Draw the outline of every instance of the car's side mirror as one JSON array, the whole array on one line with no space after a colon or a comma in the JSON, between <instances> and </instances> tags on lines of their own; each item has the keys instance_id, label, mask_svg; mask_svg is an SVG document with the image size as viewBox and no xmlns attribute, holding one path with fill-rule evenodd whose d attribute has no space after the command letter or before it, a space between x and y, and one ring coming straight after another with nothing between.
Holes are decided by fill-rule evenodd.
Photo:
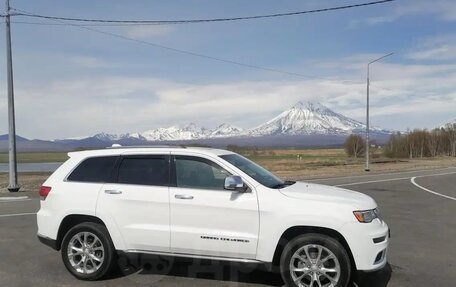
<instances>
[{"instance_id":1,"label":"car's side mirror","mask_svg":"<svg viewBox=\"0 0 456 287\"><path fill-rule=\"evenodd\" d=\"M230 190L240 192L245 192L249 189L248 188L244 183L241 177L240 176L232 175L225 178L224 188L227 190Z\"/></svg>"}]
</instances>

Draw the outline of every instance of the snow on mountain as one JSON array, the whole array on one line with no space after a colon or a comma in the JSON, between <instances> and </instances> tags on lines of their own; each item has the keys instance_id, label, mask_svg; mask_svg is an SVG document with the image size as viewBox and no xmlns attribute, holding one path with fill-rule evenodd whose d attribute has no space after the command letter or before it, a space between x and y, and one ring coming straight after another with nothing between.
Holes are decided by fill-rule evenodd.
<instances>
[{"instance_id":1,"label":"snow on mountain","mask_svg":"<svg viewBox=\"0 0 456 287\"><path fill-rule=\"evenodd\" d=\"M224 123L219 126L211 131L208 137L232 137L241 135L243 133L243 129L226 123Z\"/></svg>"},{"instance_id":2,"label":"snow on mountain","mask_svg":"<svg viewBox=\"0 0 456 287\"><path fill-rule=\"evenodd\" d=\"M101 133L97 134L93 137L99 140L110 142L114 142L123 140L160 141L189 140L216 138L243 137L253 137L283 135L345 135L353 132L357 133L364 132L365 125L362 123L335 112L318 102L298 102L297 104L265 123L254 128L247 130L225 123L213 129L208 129L198 126L194 122L182 127L176 125L165 128L158 128L149 130L139 133L130 133L118 135L113 134ZM391 133L389 131L374 127L371 127L371 132L385 134ZM68 140L78 140L77 138L67 139ZM86 137L81 139L90 138Z\"/></svg>"},{"instance_id":3,"label":"snow on mountain","mask_svg":"<svg viewBox=\"0 0 456 287\"><path fill-rule=\"evenodd\" d=\"M95 138L104 141L114 141L120 139L120 136L118 135L101 132L93 136Z\"/></svg>"},{"instance_id":4,"label":"snow on mountain","mask_svg":"<svg viewBox=\"0 0 456 287\"><path fill-rule=\"evenodd\" d=\"M225 123L212 130L200 127L193 123L191 123L181 128L178 126L173 126L166 128L159 128L151 130L145 131L139 135L149 141L159 141L182 140L191 140L208 138L219 137L228 137L235 136L239 135L242 129Z\"/></svg>"},{"instance_id":5,"label":"snow on mountain","mask_svg":"<svg viewBox=\"0 0 456 287\"><path fill-rule=\"evenodd\" d=\"M181 140L188 140L204 138L208 134L208 130L204 128L198 127L195 123L191 123L183 128L177 126L173 126L166 128L159 128L151 130L146 131L140 134L144 138L149 141L158 141Z\"/></svg>"},{"instance_id":6,"label":"snow on mountain","mask_svg":"<svg viewBox=\"0 0 456 287\"><path fill-rule=\"evenodd\" d=\"M285 111L269 121L259 126L248 131L246 135L253 136L276 135L282 134L287 135L320 134L336 134L347 133L364 128L365 124L349 118L335 112L318 102L299 102L292 107L292 108Z\"/></svg>"},{"instance_id":7,"label":"snow on mountain","mask_svg":"<svg viewBox=\"0 0 456 287\"><path fill-rule=\"evenodd\" d=\"M123 135L123 138L129 138L140 139L144 139L141 135L140 133L128 133L120 136L122 137Z\"/></svg>"}]
</instances>

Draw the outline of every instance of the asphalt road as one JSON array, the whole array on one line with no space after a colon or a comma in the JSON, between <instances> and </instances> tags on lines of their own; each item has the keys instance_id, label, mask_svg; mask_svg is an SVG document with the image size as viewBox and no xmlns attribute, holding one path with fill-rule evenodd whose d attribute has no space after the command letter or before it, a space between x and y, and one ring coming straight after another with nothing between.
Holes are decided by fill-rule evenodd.
<instances>
[{"instance_id":1,"label":"asphalt road","mask_svg":"<svg viewBox=\"0 0 456 287\"><path fill-rule=\"evenodd\" d=\"M387 286L396 287L412 287L427 286L452 287L456 284L456 167L435 170L311 180L315 182L344 187L365 193L373 197L380 206L382 215L391 228L392 235L389 253L389 260L392 270L391 278ZM84 282L74 279L66 270L61 261L60 254L38 242L36 238L36 219L34 214L39 208L39 200L35 198L15 201L5 201L0 198L0 286L191 286L279 286L283 284L279 276L268 272L254 265L239 265L226 263L165 258L144 258L141 269L123 268L104 281L92 282ZM386 286L387 277L384 273L368 279L367 286Z\"/></svg>"}]
</instances>

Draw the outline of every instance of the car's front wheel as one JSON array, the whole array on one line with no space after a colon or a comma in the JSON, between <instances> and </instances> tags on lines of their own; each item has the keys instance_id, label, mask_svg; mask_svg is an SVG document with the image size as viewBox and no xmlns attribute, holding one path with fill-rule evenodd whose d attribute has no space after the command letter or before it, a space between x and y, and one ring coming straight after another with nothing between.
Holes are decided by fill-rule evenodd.
<instances>
[{"instance_id":1,"label":"car's front wheel","mask_svg":"<svg viewBox=\"0 0 456 287\"><path fill-rule=\"evenodd\" d=\"M102 225L90 222L79 224L70 229L65 236L62 242L61 253L63 261L67 269L77 278L83 280L96 280L105 276L110 270L113 264L114 258L114 248L107 229Z\"/></svg>"},{"instance_id":2,"label":"car's front wheel","mask_svg":"<svg viewBox=\"0 0 456 287\"><path fill-rule=\"evenodd\" d=\"M351 270L349 257L343 246L336 240L328 236L320 234L307 234L296 237L286 245L282 254L280 263L281 275L287 286L298 287L346 287L349 281Z\"/></svg>"}]
</instances>

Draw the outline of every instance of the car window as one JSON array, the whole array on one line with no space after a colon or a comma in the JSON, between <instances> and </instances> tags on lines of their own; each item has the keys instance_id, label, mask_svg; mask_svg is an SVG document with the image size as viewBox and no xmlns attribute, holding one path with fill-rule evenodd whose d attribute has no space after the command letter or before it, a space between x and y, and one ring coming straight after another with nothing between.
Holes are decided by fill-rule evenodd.
<instances>
[{"instance_id":1,"label":"car window","mask_svg":"<svg viewBox=\"0 0 456 287\"><path fill-rule=\"evenodd\" d=\"M86 159L80 164L77 167L67 178L68 181L86 182L101 183L107 182L109 181L116 161L118 157L116 156L109 156L105 157L95 157Z\"/></svg>"},{"instance_id":2,"label":"car window","mask_svg":"<svg viewBox=\"0 0 456 287\"><path fill-rule=\"evenodd\" d=\"M282 188L289 185L293 184L295 182L288 181L284 181L279 178L264 168L253 162L237 154L229 154L225 155L221 155L220 157L235 166L263 185L272 188Z\"/></svg>"},{"instance_id":3,"label":"car window","mask_svg":"<svg viewBox=\"0 0 456 287\"><path fill-rule=\"evenodd\" d=\"M216 164L208 160L194 157L181 157L177 156L175 161L176 171L176 181L177 187L207 189L220 190L224 190L224 182L226 177L230 175L228 172Z\"/></svg>"},{"instance_id":4,"label":"car window","mask_svg":"<svg viewBox=\"0 0 456 287\"><path fill-rule=\"evenodd\" d=\"M165 156L156 156L152 157L125 157L120 164L118 174L118 183L131 184L162 186L168 186L169 182L169 177L168 164Z\"/></svg>"}]
</instances>

